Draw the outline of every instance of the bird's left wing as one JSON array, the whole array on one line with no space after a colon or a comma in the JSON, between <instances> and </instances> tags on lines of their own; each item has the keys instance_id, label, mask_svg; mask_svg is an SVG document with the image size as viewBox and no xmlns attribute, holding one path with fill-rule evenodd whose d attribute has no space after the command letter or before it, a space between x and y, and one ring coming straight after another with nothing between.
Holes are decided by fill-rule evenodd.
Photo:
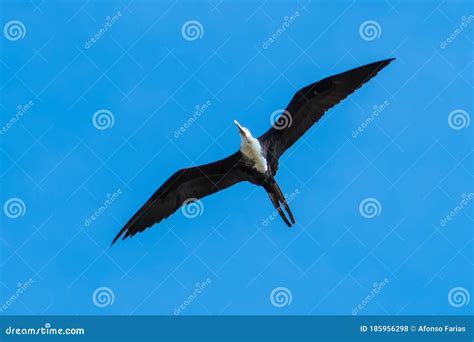
<instances>
[{"instance_id":1,"label":"bird's left wing","mask_svg":"<svg viewBox=\"0 0 474 342\"><path fill-rule=\"evenodd\" d=\"M373 77L382 69L390 63L393 59L388 59L366 65L326 78L300 89L294 96L283 113L269 130L258 139L266 150L267 158L271 159L270 163L276 163L282 154L289 148L314 124L324 115L324 113L344 99Z\"/></svg>"},{"instance_id":2,"label":"bird's left wing","mask_svg":"<svg viewBox=\"0 0 474 342\"><path fill-rule=\"evenodd\" d=\"M127 223L121 230L114 239L112 245L123 235L123 239L132 236L165 219L172 214L185 203L187 204L204 197L224 189L236 183L246 180L242 165L242 156L240 151L239 151L226 158L209 164L179 170L168 179L151 197Z\"/></svg>"}]
</instances>

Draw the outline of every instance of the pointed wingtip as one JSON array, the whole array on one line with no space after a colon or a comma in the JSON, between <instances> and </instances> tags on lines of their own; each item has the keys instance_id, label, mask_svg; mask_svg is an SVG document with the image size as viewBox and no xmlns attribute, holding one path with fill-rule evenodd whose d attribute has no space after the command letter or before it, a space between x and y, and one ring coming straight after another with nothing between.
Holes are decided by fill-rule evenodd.
<instances>
[{"instance_id":1,"label":"pointed wingtip","mask_svg":"<svg viewBox=\"0 0 474 342\"><path fill-rule=\"evenodd\" d=\"M372 64L376 64L380 65L385 66L389 64L397 58L389 58L387 59L381 60L377 62L376 62Z\"/></svg>"},{"instance_id":2,"label":"pointed wingtip","mask_svg":"<svg viewBox=\"0 0 474 342\"><path fill-rule=\"evenodd\" d=\"M371 63L362 67L363 68L369 68L369 70L373 70L377 73L388 65L397 58L389 58L387 59L386 59ZM371 77L374 76L373 74Z\"/></svg>"},{"instance_id":3,"label":"pointed wingtip","mask_svg":"<svg viewBox=\"0 0 474 342\"><path fill-rule=\"evenodd\" d=\"M396 59L397 58L389 58L387 59L380 62L384 64L387 65Z\"/></svg>"},{"instance_id":4,"label":"pointed wingtip","mask_svg":"<svg viewBox=\"0 0 474 342\"><path fill-rule=\"evenodd\" d=\"M110 246L111 247L115 244L118 239L120 235L117 235L113 240Z\"/></svg>"},{"instance_id":5,"label":"pointed wingtip","mask_svg":"<svg viewBox=\"0 0 474 342\"><path fill-rule=\"evenodd\" d=\"M118 241L125 231L126 229L126 227L124 227L124 229L123 227L117 235L116 235L111 244L111 247ZM126 236L125 234L125 236L124 239Z\"/></svg>"}]
</instances>

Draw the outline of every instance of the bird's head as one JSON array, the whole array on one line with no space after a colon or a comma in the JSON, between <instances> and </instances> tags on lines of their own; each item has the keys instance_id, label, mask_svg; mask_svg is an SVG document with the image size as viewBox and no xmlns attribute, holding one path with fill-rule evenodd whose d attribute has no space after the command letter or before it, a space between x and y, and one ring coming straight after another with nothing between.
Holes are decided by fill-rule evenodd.
<instances>
[{"instance_id":1,"label":"bird's head","mask_svg":"<svg viewBox=\"0 0 474 342\"><path fill-rule=\"evenodd\" d=\"M247 128L242 126L235 120L234 121L234 122L239 130L239 132L242 142L250 143L250 138L251 140L252 136L250 132Z\"/></svg>"}]
</instances>

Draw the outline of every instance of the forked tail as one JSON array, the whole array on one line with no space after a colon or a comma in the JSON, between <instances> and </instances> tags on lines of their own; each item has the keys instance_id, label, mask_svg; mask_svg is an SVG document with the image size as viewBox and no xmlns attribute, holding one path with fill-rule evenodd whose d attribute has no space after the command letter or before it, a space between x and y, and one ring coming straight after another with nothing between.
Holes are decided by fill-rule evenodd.
<instances>
[{"instance_id":1,"label":"forked tail","mask_svg":"<svg viewBox=\"0 0 474 342\"><path fill-rule=\"evenodd\" d=\"M269 196L273 204L283 220L287 225L288 227L292 227L292 225L296 222L292 213L288 205L287 201L280 188L274 179L271 179L263 185ZM281 207L281 203L282 204L290 218L289 221ZM290 222L291 219L291 224Z\"/></svg>"}]
</instances>

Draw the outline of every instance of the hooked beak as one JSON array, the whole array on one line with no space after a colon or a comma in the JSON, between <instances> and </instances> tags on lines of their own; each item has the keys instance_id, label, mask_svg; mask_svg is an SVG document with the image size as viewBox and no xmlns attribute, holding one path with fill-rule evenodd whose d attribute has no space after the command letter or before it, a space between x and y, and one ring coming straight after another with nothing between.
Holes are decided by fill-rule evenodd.
<instances>
[{"instance_id":1,"label":"hooked beak","mask_svg":"<svg viewBox=\"0 0 474 342\"><path fill-rule=\"evenodd\" d=\"M234 122L238 128L240 132L241 135L245 136L245 133L242 126L236 121L238 120L234 120Z\"/></svg>"}]
</instances>

